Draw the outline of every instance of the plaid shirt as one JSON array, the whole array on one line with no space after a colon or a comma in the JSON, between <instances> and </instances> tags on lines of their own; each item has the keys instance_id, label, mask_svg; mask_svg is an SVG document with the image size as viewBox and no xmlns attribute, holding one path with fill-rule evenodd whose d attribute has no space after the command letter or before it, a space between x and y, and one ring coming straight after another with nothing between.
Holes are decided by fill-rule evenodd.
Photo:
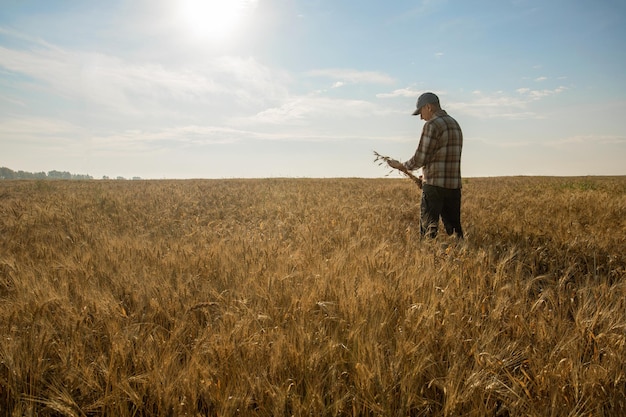
<instances>
[{"instance_id":1,"label":"plaid shirt","mask_svg":"<svg viewBox=\"0 0 626 417\"><path fill-rule=\"evenodd\" d=\"M450 189L458 189L462 188L461 177L461 157L463 138L461 129L457 121L450 116L443 110L439 110L434 114L433 118L425 123L419 144L414 156L403 164L409 170L423 168L424 183Z\"/></svg>"}]
</instances>

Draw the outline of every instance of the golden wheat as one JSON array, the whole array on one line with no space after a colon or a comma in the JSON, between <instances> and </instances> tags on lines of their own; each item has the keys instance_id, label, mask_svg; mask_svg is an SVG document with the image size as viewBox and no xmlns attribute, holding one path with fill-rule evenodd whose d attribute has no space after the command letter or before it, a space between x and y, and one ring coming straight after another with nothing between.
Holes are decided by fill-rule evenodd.
<instances>
[{"instance_id":1,"label":"golden wheat","mask_svg":"<svg viewBox=\"0 0 626 417\"><path fill-rule=\"evenodd\" d=\"M626 413L626 178L470 178L464 182L463 221L467 237L461 245L442 236L432 241L420 241L418 223L419 189L407 180L323 179L196 180L182 181L0 181L0 412L6 415L123 416L192 415L403 415L475 416L492 415L581 416L618 415Z\"/></svg>"}]
</instances>

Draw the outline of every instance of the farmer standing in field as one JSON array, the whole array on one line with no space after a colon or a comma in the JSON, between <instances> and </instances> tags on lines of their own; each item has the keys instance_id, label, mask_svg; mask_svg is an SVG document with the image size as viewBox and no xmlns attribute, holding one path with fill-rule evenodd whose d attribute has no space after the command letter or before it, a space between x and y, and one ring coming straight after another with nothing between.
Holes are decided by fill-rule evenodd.
<instances>
[{"instance_id":1,"label":"farmer standing in field","mask_svg":"<svg viewBox=\"0 0 626 417\"><path fill-rule=\"evenodd\" d=\"M460 169L463 140L462 131L457 121L441 109L439 99L434 93L427 92L419 96L413 115L420 115L422 120L425 120L419 144L413 157L404 163L394 160L389 160L388 164L393 168L411 170L423 168L423 183L420 218L420 235L434 238L437 234L440 216L448 235L454 234L459 238L464 238L460 220L462 182Z\"/></svg>"}]
</instances>

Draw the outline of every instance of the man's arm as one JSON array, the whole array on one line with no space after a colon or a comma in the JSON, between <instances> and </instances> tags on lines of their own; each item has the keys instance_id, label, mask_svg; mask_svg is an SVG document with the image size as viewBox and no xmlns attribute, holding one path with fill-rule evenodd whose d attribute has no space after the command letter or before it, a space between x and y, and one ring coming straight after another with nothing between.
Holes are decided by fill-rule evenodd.
<instances>
[{"instance_id":1,"label":"man's arm","mask_svg":"<svg viewBox=\"0 0 626 417\"><path fill-rule=\"evenodd\" d=\"M403 164L408 170L412 170L420 168L426 165L429 161L429 160L435 152L437 144L437 134L435 124L428 122L424 126L418 147L412 158L411 158Z\"/></svg>"}]
</instances>

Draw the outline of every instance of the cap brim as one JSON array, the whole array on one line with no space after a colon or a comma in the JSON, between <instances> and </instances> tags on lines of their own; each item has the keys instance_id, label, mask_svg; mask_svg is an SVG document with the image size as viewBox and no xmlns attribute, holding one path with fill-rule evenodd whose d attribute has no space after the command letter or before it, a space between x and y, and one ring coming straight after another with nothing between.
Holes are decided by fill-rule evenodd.
<instances>
[{"instance_id":1,"label":"cap brim","mask_svg":"<svg viewBox=\"0 0 626 417\"><path fill-rule=\"evenodd\" d=\"M419 115L421 110L422 109L417 109L411 114L414 115Z\"/></svg>"}]
</instances>

